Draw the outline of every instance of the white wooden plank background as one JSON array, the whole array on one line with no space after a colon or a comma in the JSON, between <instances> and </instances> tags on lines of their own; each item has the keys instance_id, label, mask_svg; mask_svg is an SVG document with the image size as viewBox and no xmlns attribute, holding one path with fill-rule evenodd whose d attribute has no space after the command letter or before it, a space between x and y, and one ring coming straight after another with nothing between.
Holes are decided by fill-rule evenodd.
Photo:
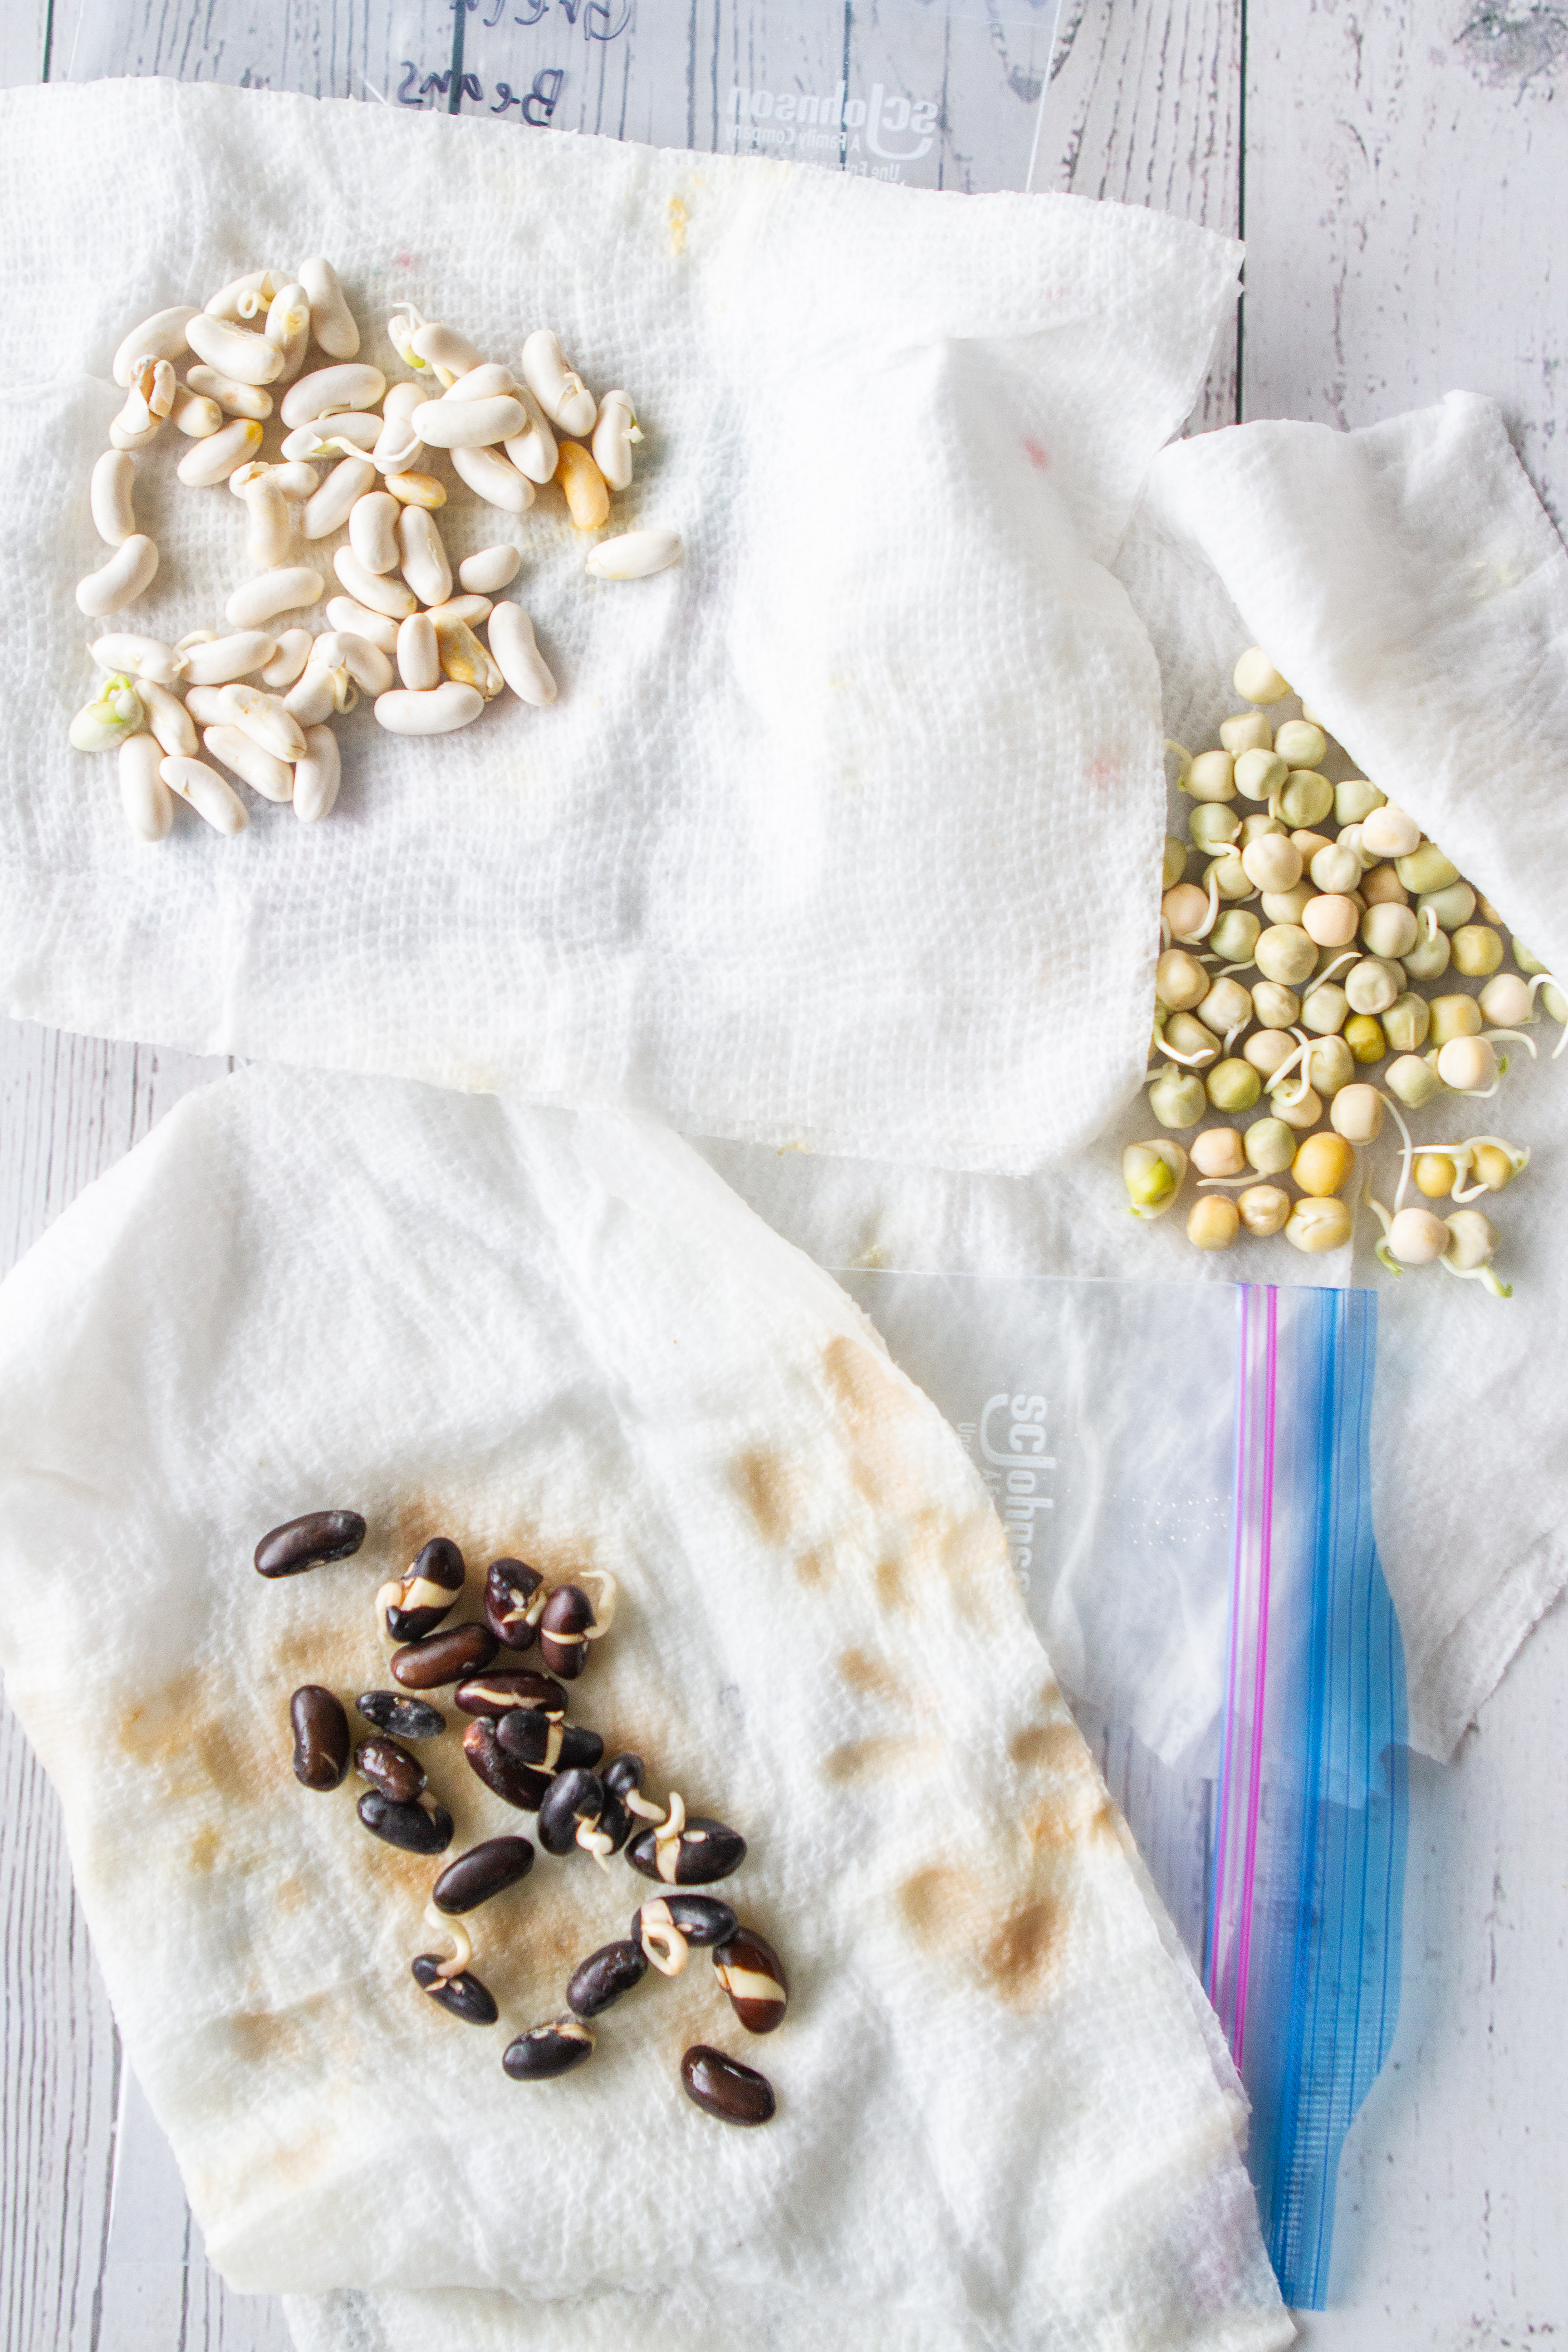
<instances>
[{"instance_id":1,"label":"white wooden plank background","mask_svg":"<svg viewBox=\"0 0 1568 2352\"><path fill-rule=\"evenodd\" d=\"M1368 11L1342 0L1066 0L1055 76L1045 97L1033 184L1157 205L1247 236L1249 297L1242 327L1220 351L1195 423L1287 415L1355 425L1463 385L1500 396L1532 477L1560 522L1568 515L1568 451L1559 432L1567 322L1556 251L1568 178L1568 12L1543 0L1404 0ZM1485 2352L1568 2337L1568 2041L1558 2026L1568 1954L1568 1792L1561 1765L1568 1611L1546 1620L1452 1769L1416 1767L1402 2021L1394 2054L1346 2149L1331 2311L1306 2324L1319 2352ZM0 1965L5 1972L0 2124L0 2347L23 2352L280 2352L288 2340L276 2305L232 2295L201 2263L138 2275L105 2262L120 2069L112 2027L74 1902L52 1798L9 1717L0 1710ZM76 1193L221 1064L0 1024L0 1263L9 1264ZM306 87L384 89L403 52L374 2L273 0L251 77ZM788 0L694 0L692 139L713 144L720 92L790 35ZM0 81L68 72L87 0L0 0ZM213 17L212 0L121 0L143 69L188 70ZM1049 10L992 27L1013 100L1031 110L1043 73ZM952 92L943 175L962 186L988 131ZM616 130L614 77L605 71L592 126Z\"/></svg>"}]
</instances>

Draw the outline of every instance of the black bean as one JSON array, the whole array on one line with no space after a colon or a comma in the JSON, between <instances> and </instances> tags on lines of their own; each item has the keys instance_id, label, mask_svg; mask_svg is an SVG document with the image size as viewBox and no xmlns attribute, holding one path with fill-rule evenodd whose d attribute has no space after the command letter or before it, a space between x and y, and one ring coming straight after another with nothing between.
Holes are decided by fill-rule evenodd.
<instances>
[{"instance_id":1,"label":"black bean","mask_svg":"<svg viewBox=\"0 0 1568 2352\"><path fill-rule=\"evenodd\" d=\"M574 1851L579 1822L595 1826L605 1807L605 1792L595 1776L584 1769L559 1772L538 1805L540 1843L552 1854L563 1855Z\"/></svg>"},{"instance_id":2,"label":"black bean","mask_svg":"<svg viewBox=\"0 0 1568 2352\"><path fill-rule=\"evenodd\" d=\"M436 1908L450 1916L466 1913L527 1876L534 1862L534 1847L525 1837L503 1835L483 1842L462 1853L437 1876L431 1893Z\"/></svg>"},{"instance_id":3,"label":"black bean","mask_svg":"<svg viewBox=\"0 0 1568 2352\"><path fill-rule=\"evenodd\" d=\"M445 1808L432 1801L428 1807L420 1803L399 1803L386 1797L378 1790L371 1787L358 1800L357 1812L363 1825L386 1843L405 1850L426 1854L443 1853L451 1842L454 1832L452 1817Z\"/></svg>"},{"instance_id":4,"label":"black bean","mask_svg":"<svg viewBox=\"0 0 1568 2352\"><path fill-rule=\"evenodd\" d=\"M418 1641L435 1630L449 1613L466 1580L466 1565L459 1547L448 1538L437 1537L426 1543L401 1580L399 1601L384 1612L388 1637L405 1643Z\"/></svg>"},{"instance_id":5,"label":"black bean","mask_svg":"<svg viewBox=\"0 0 1568 2352\"><path fill-rule=\"evenodd\" d=\"M411 1964L413 1976L431 1998L465 2022L488 2027L498 2021L499 2011L493 1996L481 1981L466 1970L444 1979L438 1972L443 1965L438 1956L433 1954L417 1956Z\"/></svg>"},{"instance_id":6,"label":"black bean","mask_svg":"<svg viewBox=\"0 0 1568 2352\"><path fill-rule=\"evenodd\" d=\"M534 1710L561 1720L567 1709L568 1696L558 1682L538 1672L501 1670L464 1680L453 1694L459 1710L476 1716L500 1717L516 1710Z\"/></svg>"},{"instance_id":7,"label":"black bean","mask_svg":"<svg viewBox=\"0 0 1568 2352\"><path fill-rule=\"evenodd\" d=\"M524 1811L535 1811L552 1784L550 1775L510 1758L498 1743L496 1724L491 1718L480 1717L468 1726L463 1737L463 1748L469 1765L487 1788L504 1801Z\"/></svg>"},{"instance_id":8,"label":"black bean","mask_svg":"<svg viewBox=\"0 0 1568 2352\"><path fill-rule=\"evenodd\" d=\"M628 1791L641 1791L645 1775L645 1766L642 1759L634 1753L626 1752L616 1756L604 1770L601 1777L607 1790L624 1798Z\"/></svg>"},{"instance_id":9,"label":"black bean","mask_svg":"<svg viewBox=\"0 0 1568 2352\"><path fill-rule=\"evenodd\" d=\"M537 1639L537 1624L529 1622L529 1612L538 1607L543 1580L536 1570L515 1559L501 1557L490 1562L486 1573L484 1612L487 1622L501 1646L521 1652L532 1646Z\"/></svg>"},{"instance_id":10,"label":"black bean","mask_svg":"<svg viewBox=\"0 0 1568 2352\"><path fill-rule=\"evenodd\" d=\"M570 1681L581 1677L588 1659L588 1631L596 1622L592 1602L579 1586L565 1584L554 1588L539 1620L541 1648L545 1664L555 1674Z\"/></svg>"},{"instance_id":11,"label":"black bean","mask_svg":"<svg viewBox=\"0 0 1568 2352\"><path fill-rule=\"evenodd\" d=\"M774 2115L777 2102L766 2076L708 2045L695 2045L686 2052L679 2065L683 2085L693 2102L722 2121L750 2127L765 2123Z\"/></svg>"},{"instance_id":12,"label":"black bean","mask_svg":"<svg viewBox=\"0 0 1568 2352\"><path fill-rule=\"evenodd\" d=\"M559 2077L584 2063L593 2053L595 2039L591 2024L566 2015L530 2030L512 2042L503 2054L503 2068L512 2079L533 2080Z\"/></svg>"},{"instance_id":13,"label":"black bean","mask_svg":"<svg viewBox=\"0 0 1568 2352\"><path fill-rule=\"evenodd\" d=\"M658 1844L653 1825L639 1833L626 1849L626 1858L642 1875L668 1884L680 1885L710 1884L727 1877L740 1866L747 1851L744 1838L725 1824L707 1817L689 1816L679 1840Z\"/></svg>"},{"instance_id":14,"label":"black bean","mask_svg":"<svg viewBox=\"0 0 1568 2352\"><path fill-rule=\"evenodd\" d=\"M346 1712L334 1694L322 1686L308 1685L296 1689L289 1703L294 1738L293 1768L297 1778L306 1788L325 1792L339 1787L348 1769L350 1736Z\"/></svg>"},{"instance_id":15,"label":"black bean","mask_svg":"<svg viewBox=\"0 0 1568 2352\"><path fill-rule=\"evenodd\" d=\"M354 1763L358 1773L390 1799L400 1804L411 1803L425 1790L426 1776L418 1760L395 1739L384 1736L362 1742L354 1750Z\"/></svg>"},{"instance_id":16,"label":"black bean","mask_svg":"<svg viewBox=\"0 0 1568 2352\"><path fill-rule=\"evenodd\" d=\"M545 1771L556 1770L564 1748L566 1727L558 1717L533 1709L513 1708L496 1718L497 1737L501 1748L518 1761L534 1765Z\"/></svg>"},{"instance_id":17,"label":"black bean","mask_svg":"<svg viewBox=\"0 0 1568 2352\"><path fill-rule=\"evenodd\" d=\"M258 1544L254 1556L255 1567L264 1577L276 1578L299 1574L323 1563L347 1557L357 1551L366 1537L366 1522L359 1513L340 1509L310 1513L271 1529Z\"/></svg>"},{"instance_id":18,"label":"black bean","mask_svg":"<svg viewBox=\"0 0 1568 2352\"><path fill-rule=\"evenodd\" d=\"M619 1792L605 1788L598 1829L610 1839L610 1850L618 1853L624 1848L636 1824Z\"/></svg>"},{"instance_id":19,"label":"black bean","mask_svg":"<svg viewBox=\"0 0 1568 2352\"><path fill-rule=\"evenodd\" d=\"M446 1717L435 1706L399 1692L378 1690L362 1694L356 1700L356 1707L363 1718L380 1729L405 1740L423 1740L439 1736L446 1729Z\"/></svg>"},{"instance_id":20,"label":"black bean","mask_svg":"<svg viewBox=\"0 0 1568 2352\"><path fill-rule=\"evenodd\" d=\"M394 1677L406 1687L421 1690L459 1682L489 1664L498 1647L487 1626L468 1622L432 1633L395 1652L389 1663Z\"/></svg>"},{"instance_id":21,"label":"black bean","mask_svg":"<svg viewBox=\"0 0 1568 2352\"><path fill-rule=\"evenodd\" d=\"M602 1759L605 1744L601 1736L584 1727L567 1724L563 1726L563 1738L558 1759L558 1769L595 1769Z\"/></svg>"},{"instance_id":22,"label":"black bean","mask_svg":"<svg viewBox=\"0 0 1568 2352\"><path fill-rule=\"evenodd\" d=\"M689 1945L719 1947L737 1933L737 1916L731 1906L716 1898L689 1895L673 1894L654 1898L640 1906L632 1921L630 1932L633 1940L641 1942L645 1927L655 1929L667 1923L675 1926Z\"/></svg>"},{"instance_id":23,"label":"black bean","mask_svg":"<svg viewBox=\"0 0 1568 2352\"><path fill-rule=\"evenodd\" d=\"M784 1968L773 1948L754 1929L743 1927L717 1945L714 1953L714 1969L742 2027L758 2035L774 2031L784 2018L788 1997L788 1981Z\"/></svg>"},{"instance_id":24,"label":"black bean","mask_svg":"<svg viewBox=\"0 0 1568 2352\"><path fill-rule=\"evenodd\" d=\"M625 1941L608 1944L582 1962L570 1979L566 1993L568 2007L581 2018L595 2017L639 1981L647 1970L647 1957L637 1942Z\"/></svg>"}]
</instances>

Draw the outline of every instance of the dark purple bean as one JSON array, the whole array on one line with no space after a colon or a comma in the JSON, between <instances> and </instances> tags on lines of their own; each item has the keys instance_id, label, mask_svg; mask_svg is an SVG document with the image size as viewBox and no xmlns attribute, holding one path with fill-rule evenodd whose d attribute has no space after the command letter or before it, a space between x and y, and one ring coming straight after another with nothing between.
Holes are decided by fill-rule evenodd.
<instances>
[{"instance_id":1,"label":"dark purple bean","mask_svg":"<svg viewBox=\"0 0 1568 2352\"><path fill-rule=\"evenodd\" d=\"M385 1842L403 1850L427 1854L443 1853L450 1843L455 1830L450 1813L437 1802L398 1803L372 1787L358 1799L357 1814L365 1827Z\"/></svg>"},{"instance_id":2,"label":"dark purple bean","mask_svg":"<svg viewBox=\"0 0 1568 2352\"><path fill-rule=\"evenodd\" d=\"M539 1622L541 1649L545 1664L552 1672L569 1681L581 1677L588 1659L588 1632L596 1622L593 1603L580 1587L565 1583L552 1590Z\"/></svg>"},{"instance_id":3,"label":"dark purple bean","mask_svg":"<svg viewBox=\"0 0 1568 2352\"><path fill-rule=\"evenodd\" d=\"M395 1739L384 1736L362 1742L354 1751L354 1765L359 1774L397 1804L412 1803L424 1790L427 1778L418 1760Z\"/></svg>"},{"instance_id":4,"label":"dark purple bean","mask_svg":"<svg viewBox=\"0 0 1568 2352\"><path fill-rule=\"evenodd\" d=\"M504 2053L502 2062L505 2072L515 2080L550 2079L564 2074L584 2062L593 2053L595 2038L591 2024L574 2017L564 2016L531 2030L515 2039Z\"/></svg>"},{"instance_id":5,"label":"dark purple bean","mask_svg":"<svg viewBox=\"0 0 1568 2352\"><path fill-rule=\"evenodd\" d=\"M424 1546L401 1580L399 1601L385 1610L386 1631L391 1639L404 1643L417 1642L434 1631L450 1612L466 1580L466 1565L459 1547L448 1538L436 1537Z\"/></svg>"},{"instance_id":6,"label":"dark purple bean","mask_svg":"<svg viewBox=\"0 0 1568 2352\"><path fill-rule=\"evenodd\" d=\"M356 1552L365 1538L366 1523L360 1513L341 1509L312 1512L271 1529L257 1546L253 1560L258 1572L268 1579L299 1574L326 1562L347 1557Z\"/></svg>"},{"instance_id":7,"label":"dark purple bean","mask_svg":"<svg viewBox=\"0 0 1568 2352\"><path fill-rule=\"evenodd\" d=\"M502 1748L518 1761L532 1765L546 1772L556 1770L564 1748L566 1727L558 1717L533 1709L513 1708L496 1718L497 1737Z\"/></svg>"},{"instance_id":8,"label":"dark purple bean","mask_svg":"<svg viewBox=\"0 0 1568 2352\"><path fill-rule=\"evenodd\" d=\"M499 2011L493 1996L481 1981L466 1970L444 1979L439 1972L444 1964L437 1954L416 1956L410 1969L424 1991L451 2013L472 2025L488 2026L498 2021Z\"/></svg>"},{"instance_id":9,"label":"dark purple bean","mask_svg":"<svg viewBox=\"0 0 1568 2352\"><path fill-rule=\"evenodd\" d=\"M633 1916L630 1931L633 1941L642 1942L645 1929L657 1931L663 1926L673 1925L689 1945L720 1947L738 1930L737 1916L731 1906L716 1898L689 1895L673 1894L649 1899Z\"/></svg>"},{"instance_id":10,"label":"dark purple bean","mask_svg":"<svg viewBox=\"0 0 1568 2352\"><path fill-rule=\"evenodd\" d=\"M626 1849L626 1858L641 1874L670 1885L709 1885L729 1876L742 1864L747 1850L744 1839L726 1825L709 1817L689 1816L679 1840L658 1844L653 1825L639 1833Z\"/></svg>"},{"instance_id":11,"label":"dark purple bean","mask_svg":"<svg viewBox=\"0 0 1568 2352\"><path fill-rule=\"evenodd\" d=\"M595 1827L605 1808L605 1793L597 1777L584 1769L559 1772L538 1805L538 1827L540 1842L552 1854L564 1855L576 1847L578 1824Z\"/></svg>"},{"instance_id":12,"label":"dark purple bean","mask_svg":"<svg viewBox=\"0 0 1568 2352\"><path fill-rule=\"evenodd\" d=\"M469 1725L463 1737L464 1752L471 1768L488 1789L507 1803L525 1811L535 1811L551 1785L551 1776L510 1757L498 1742L496 1724L491 1718L480 1717Z\"/></svg>"},{"instance_id":13,"label":"dark purple bean","mask_svg":"<svg viewBox=\"0 0 1568 2352\"><path fill-rule=\"evenodd\" d=\"M399 1692L380 1690L361 1694L355 1704L363 1717L376 1727L403 1740L423 1740L439 1736L446 1729L446 1717L434 1706Z\"/></svg>"},{"instance_id":14,"label":"dark purple bean","mask_svg":"<svg viewBox=\"0 0 1568 2352\"><path fill-rule=\"evenodd\" d=\"M489 1664L498 1646L487 1626L467 1622L432 1633L395 1652L390 1660L391 1673L405 1687L423 1690L461 1681Z\"/></svg>"},{"instance_id":15,"label":"dark purple bean","mask_svg":"<svg viewBox=\"0 0 1568 2352\"><path fill-rule=\"evenodd\" d=\"M788 1999L788 1981L784 1968L773 1948L754 1929L743 1927L716 1946L713 1958L716 1974L742 2025L752 2033L766 2033L775 2030L784 2018Z\"/></svg>"},{"instance_id":16,"label":"dark purple bean","mask_svg":"<svg viewBox=\"0 0 1568 2352\"><path fill-rule=\"evenodd\" d=\"M601 1774L605 1789L624 1798L629 1791L641 1791L645 1776L644 1760L634 1753L625 1752L616 1757Z\"/></svg>"},{"instance_id":17,"label":"dark purple bean","mask_svg":"<svg viewBox=\"0 0 1568 2352\"><path fill-rule=\"evenodd\" d=\"M465 1914L527 1876L534 1862L534 1847L525 1837L503 1835L483 1842L462 1853L439 1874L431 1892L436 1908L448 1915Z\"/></svg>"},{"instance_id":18,"label":"dark purple bean","mask_svg":"<svg viewBox=\"0 0 1568 2352\"><path fill-rule=\"evenodd\" d=\"M487 1622L501 1646L521 1652L532 1646L537 1639L537 1624L529 1621L529 1612L538 1614L543 1580L538 1571L518 1559L503 1557L490 1562L486 1573L484 1612Z\"/></svg>"},{"instance_id":19,"label":"dark purple bean","mask_svg":"<svg viewBox=\"0 0 1568 2352\"><path fill-rule=\"evenodd\" d=\"M647 1970L647 1956L636 1942L616 1942L604 1947L580 1964L569 1981L566 1993L568 2006L579 2018L595 2017L643 1979Z\"/></svg>"},{"instance_id":20,"label":"dark purple bean","mask_svg":"<svg viewBox=\"0 0 1568 2352\"><path fill-rule=\"evenodd\" d=\"M289 1706L294 1739L293 1768L297 1778L306 1788L323 1792L336 1789L342 1782L348 1768L350 1736L346 1714L336 1695L321 1685L307 1685L294 1691Z\"/></svg>"},{"instance_id":21,"label":"dark purple bean","mask_svg":"<svg viewBox=\"0 0 1568 2352\"><path fill-rule=\"evenodd\" d=\"M727 2123L748 2126L763 2125L775 2115L776 2100L766 2076L708 2045L695 2045L685 2053L680 2064L681 2080L689 2096L700 2107Z\"/></svg>"},{"instance_id":22,"label":"dark purple bean","mask_svg":"<svg viewBox=\"0 0 1568 2352\"><path fill-rule=\"evenodd\" d=\"M565 1714L568 1704L567 1694L552 1677L534 1672L501 1670L464 1680L453 1695L459 1710L471 1715L499 1717L513 1710L537 1711L560 1720Z\"/></svg>"}]
</instances>

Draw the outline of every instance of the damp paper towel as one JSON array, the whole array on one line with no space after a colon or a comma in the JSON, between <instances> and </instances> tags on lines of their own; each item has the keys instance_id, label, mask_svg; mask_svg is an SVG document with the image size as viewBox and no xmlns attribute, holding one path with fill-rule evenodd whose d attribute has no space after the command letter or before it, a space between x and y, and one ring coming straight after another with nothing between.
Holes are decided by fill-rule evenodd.
<instances>
[{"instance_id":1,"label":"damp paper towel","mask_svg":"<svg viewBox=\"0 0 1568 2352\"><path fill-rule=\"evenodd\" d=\"M355 104L139 79L0 97L0 215L15 230L0 343L0 551L29 590L0 616L5 677L26 718L0 751L0 1000L11 1013L108 1035L656 1111L693 1130L957 1166L1026 1169L1100 1127L1142 1065L1158 866L1159 687L1152 652L1109 565L1152 456L1187 414L1235 287L1238 247L1159 214L1068 198L916 192L763 160L729 160ZM514 525L451 480L439 522L453 559L514 533L525 557L518 586L562 690L543 712L505 698L461 736L395 740L363 709L342 728L347 778L338 809L314 828L258 800L243 839L220 840L184 811L170 841L138 845L120 814L112 758L71 752L65 731L93 676L73 584L103 560L88 512L88 475L120 400L108 362L138 316L320 250L336 258L373 360L401 378L383 322L399 300L447 320L500 361L548 323L595 388L628 387L647 436L616 523L673 526L686 543L679 567L633 585L592 583L555 489ZM163 551L153 590L113 625L172 636L213 625L244 572L242 502L175 484L174 435L138 461L138 514Z\"/></svg>"},{"instance_id":2,"label":"damp paper towel","mask_svg":"<svg viewBox=\"0 0 1568 2352\"><path fill-rule=\"evenodd\" d=\"M453 2339L566 2347L1262 2347L1289 2342L1237 2151L1240 2095L1189 1969L1173 1951L1032 1629L986 1495L958 1442L842 1293L660 1129L386 1082L252 1070L193 1097L66 1213L6 1282L0 1324L0 1646L9 1697L59 1792L81 1898L132 2062L175 2147L210 2258L243 2290L487 2289L510 2330ZM475 1566L505 1550L557 1575L593 1566L621 1580L619 1613L574 1695L573 1716L649 1760L649 1786L734 1822L752 1850L725 1893L786 1957L793 2010L765 2042L739 2029L701 1953L675 1982L650 1977L602 2020L595 2057L565 2082L514 2084L499 2064L510 2034L557 2012L574 1962L620 1936L648 1885L622 1862L552 1861L474 1916L475 1968L501 2002L503 2025L479 2032L436 2009L409 1977L435 1864L378 1843L355 1820L355 1785L312 1794L290 1773L288 1698L306 1680L352 1695L389 1680L374 1594L436 1532L453 1535ZM677 2075L681 2051L706 2039L763 2066L780 2099L773 2125L738 2133L690 2105ZM354 1559L277 1583L251 1569L258 1536L306 1507L360 1507L372 1532ZM463 1845L531 1823L483 1790L448 1737L423 1756ZM463 2304L413 2304L443 2327Z\"/></svg>"},{"instance_id":3,"label":"damp paper towel","mask_svg":"<svg viewBox=\"0 0 1568 2352\"><path fill-rule=\"evenodd\" d=\"M1349 754L1331 772L1367 774L1413 813L1553 970L1568 965L1568 556L1513 454L1494 403L1455 394L1436 406L1347 435L1298 423L1258 424L1193 437L1162 452L1117 565L1161 657L1168 731L1193 747L1208 744L1237 701L1229 675L1241 647L1261 642ZM1065 1157L1044 1180L1022 1182L704 1145L711 1162L776 1226L825 1263L978 1272L1374 1284L1382 1293L1372 1455L1376 1540L1406 1645L1412 1740L1431 1756L1447 1757L1535 1621L1568 1581L1568 1429L1552 1376L1568 1309L1568 1265L1559 1210L1568 1165L1568 1059L1550 1065L1558 1031L1543 1020L1489 1102L1445 1097L1410 1121L1418 1143L1495 1131L1532 1149L1531 1170L1487 1209L1505 1236L1500 1262L1515 1292L1507 1305L1432 1270L1391 1278L1373 1257L1378 1228L1363 1217L1354 1250L1304 1259L1281 1239L1209 1257L1187 1245L1180 1214L1141 1226L1129 1218L1117 1172L1121 1147L1153 1130L1141 1096L1089 1150ZM1188 1650L1194 1629L1173 1622L1146 1698L1177 1700L1208 1665ZM1392 1128L1369 1164L1381 1197L1392 1198L1397 1138ZM1173 1428L1190 1405L1177 1386L1168 1402Z\"/></svg>"}]
</instances>

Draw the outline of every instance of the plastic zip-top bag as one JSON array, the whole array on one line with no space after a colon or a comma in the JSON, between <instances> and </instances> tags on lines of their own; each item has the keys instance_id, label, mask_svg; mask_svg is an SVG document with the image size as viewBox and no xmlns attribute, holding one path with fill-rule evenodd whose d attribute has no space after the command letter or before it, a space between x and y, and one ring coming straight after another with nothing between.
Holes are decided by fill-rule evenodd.
<instances>
[{"instance_id":1,"label":"plastic zip-top bag","mask_svg":"<svg viewBox=\"0 0 1568 2352\"><path fill-rule=\"evenodd\" d=\"M1219 2020L1252 2106L1248 2157L1267 2244L1287 2301L1319 2309L1326 2300L1337 2173L1345 2133L1387 2054L1397 2015L1408 1800L1404 1649L1372 1538L1368 1438L1375 1346L1375 1294L1347 1290L848 1273L838 1276L877 1323L895 1357L957 1425L994 1496L1041 1638Z\"/></svg>"}]
</instances>

